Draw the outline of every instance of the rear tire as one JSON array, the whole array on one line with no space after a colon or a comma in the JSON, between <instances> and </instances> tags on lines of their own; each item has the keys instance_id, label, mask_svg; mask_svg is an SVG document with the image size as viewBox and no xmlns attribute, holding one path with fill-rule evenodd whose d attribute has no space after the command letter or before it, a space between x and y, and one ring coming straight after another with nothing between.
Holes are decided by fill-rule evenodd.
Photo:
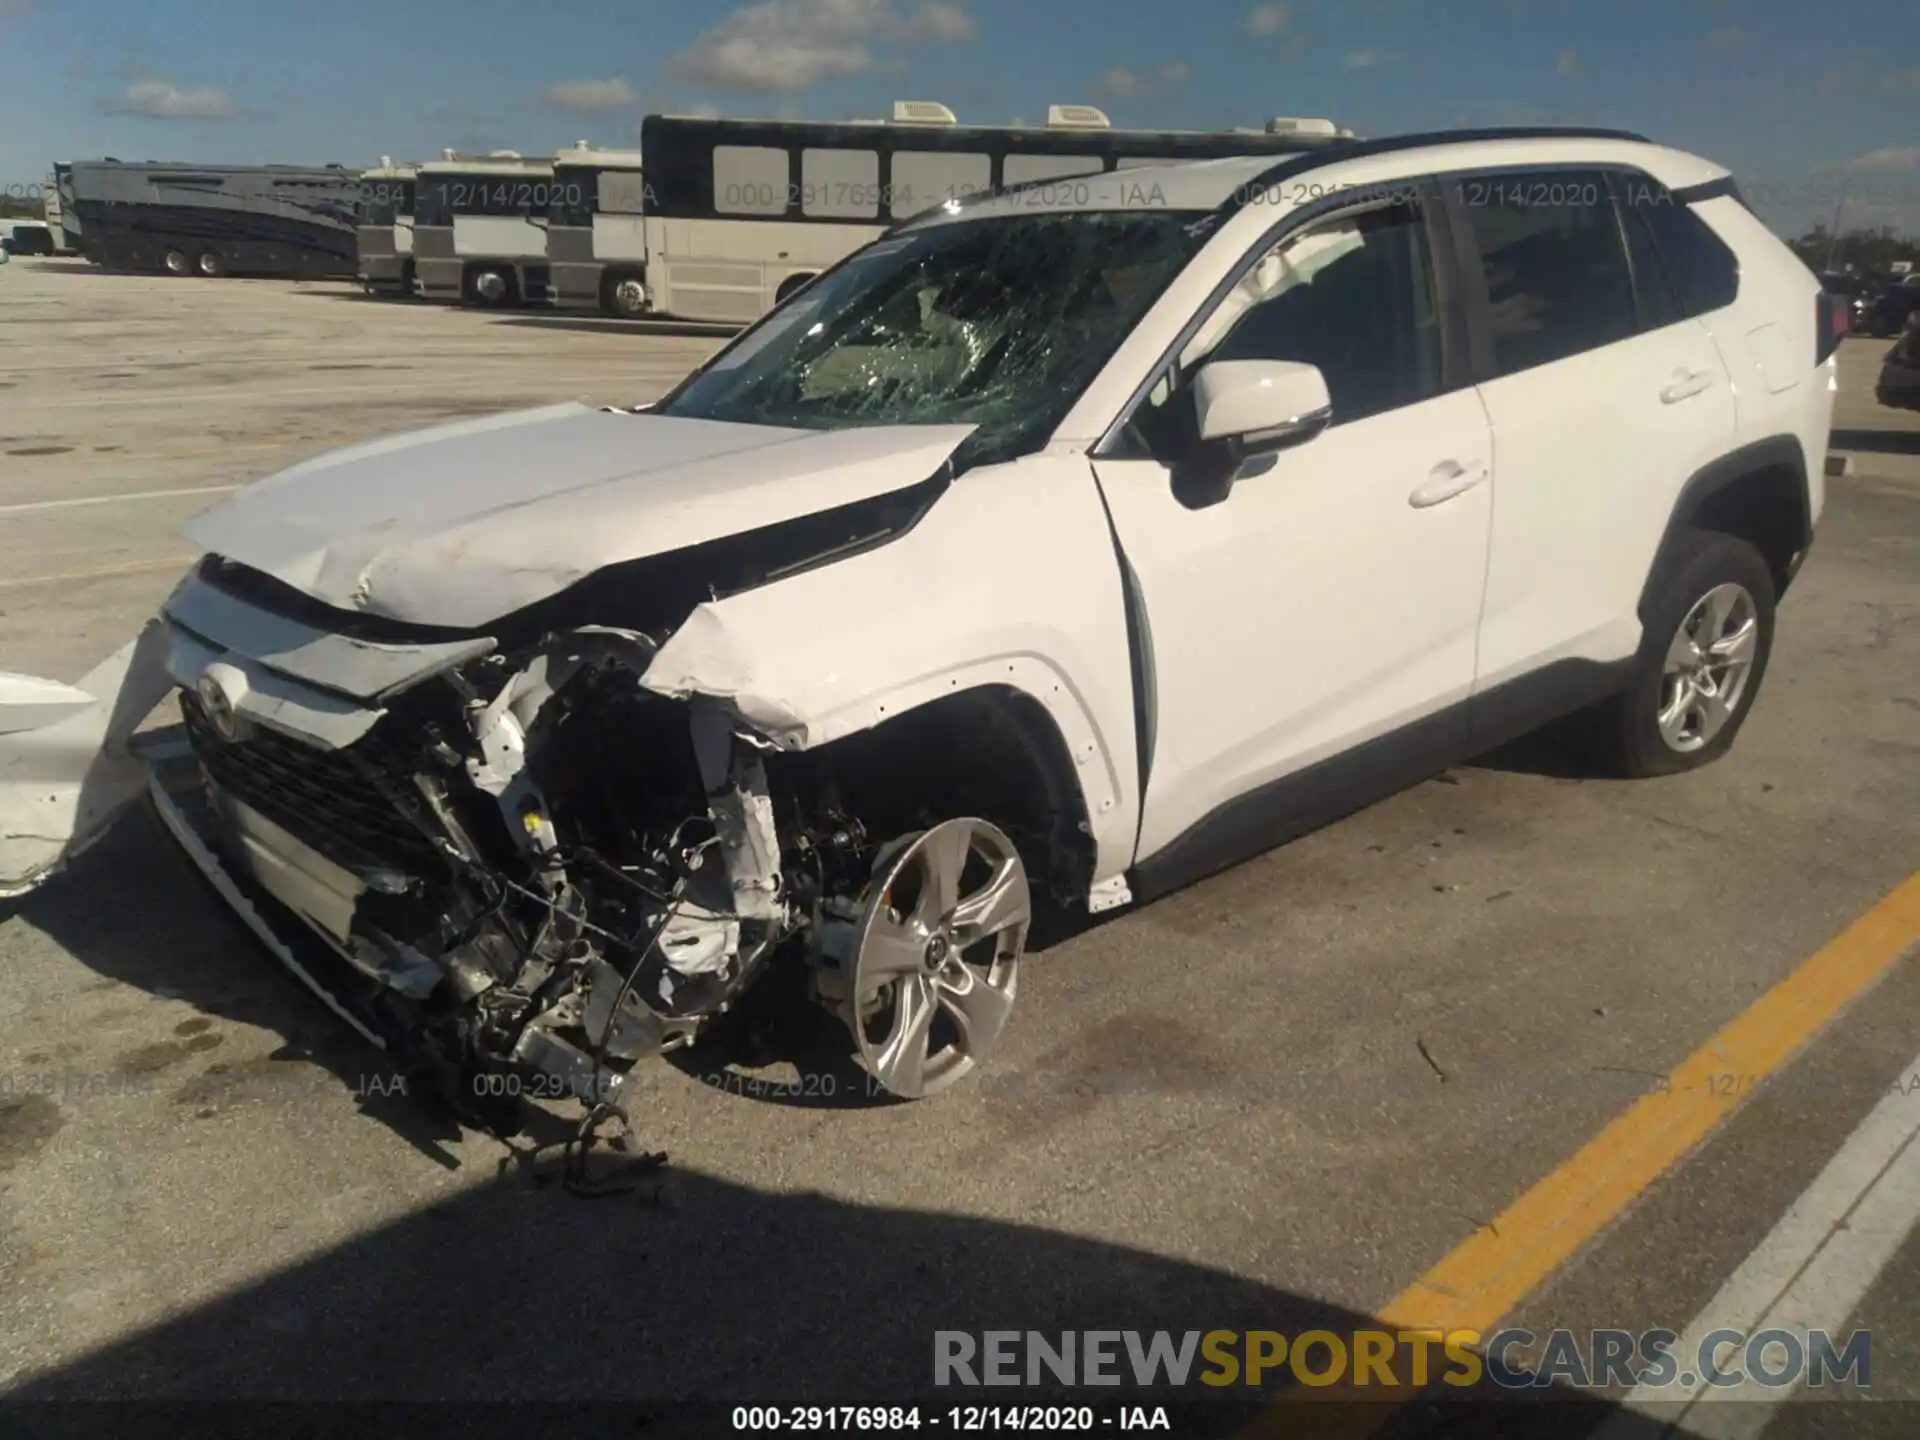
<instances>
[{"instance_id":1,"label":"rear tire","mask_svg":"<svg viewBox=\"0 0 1920 1440\"><path fill-rule=\"evenodd\" d=\"M1771 569L1759 551L1748 542L1719 532L1691 531L1682 538L1664 564L1647 620L1633 678L1625 691L1587 716L1587 747L1605 771L1632 779L1684 773L1711 764L1731 748L1758 696L1769 660L1775 627L1775 590Z\"/></svg>"},{"instance_id":2,"label":"rear tire","mask_svg":"<svg viewBox=\"0 0 1920 1440\"><path fill-rule=\"evenodd\" d=\"M783 303L817 277L811 274L789 276L777 289L775 299L776 306Z\"/></svg>"},{"instance_id":3,"label":"rear tire","mask_svg":"<svg viewBox=\"0 0 1920 1440\"><path fill-rule=\"evenodd\" d=\"M178 249L167 249L162 258L162 265L165 272L177 276L184 276L191 273L192 268L186 252Z\"/></svg>"},{"instance_id":4,"label":"rear tire","mask_svg":"<svg viewBox=\"0 0 1920 1440\"><path fill-rule=\"evenodd\" d=\"M227 272L227 266L223 256L215 251L201 252L197 259L197 270L200 275L207 278L223 278Z\"/></svg>"}]
</instances>

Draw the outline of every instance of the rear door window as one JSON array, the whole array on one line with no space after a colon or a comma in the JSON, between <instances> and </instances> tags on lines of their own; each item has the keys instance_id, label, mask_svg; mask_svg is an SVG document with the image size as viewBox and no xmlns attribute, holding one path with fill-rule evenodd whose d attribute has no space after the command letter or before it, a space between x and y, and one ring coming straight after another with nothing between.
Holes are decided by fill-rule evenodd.
<instances>
[{"instance_id":1,"label":"rear door window","mask_svg":"<svg viewBox=\"0 0 1920 1440\"><path fill-rule=\"evenodd\" d=\"M1625 240L1606 176L1600 171L1554 170L1496 172L1450 182L1477 247L1487 292L1494 374L1507 376L1629 338L1641 328Z\"/></svg>"}]
</instances>

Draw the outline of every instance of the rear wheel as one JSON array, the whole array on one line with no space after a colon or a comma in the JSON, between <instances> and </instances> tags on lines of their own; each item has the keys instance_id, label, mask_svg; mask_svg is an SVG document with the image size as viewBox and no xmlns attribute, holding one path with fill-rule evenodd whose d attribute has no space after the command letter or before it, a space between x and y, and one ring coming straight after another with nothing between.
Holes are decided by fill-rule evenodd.
<instances>
[{"instance_id":1,"label":"rear wheel","mask_svg":"<svg viewBox=\"0 0 1920 1440\"><path fill-rule=\"evenodd\" d=\"M1768 664L1775 625L1775 591L1771 570L1757 549L1743 539L1714 532L1691 532L1676 550L1648 613L1645 634L1633 681L1625 692L1594 716L1593 740L1608 769L1635 778L1682 773L1711 763L1729 750L1752 708Z\"/></svg>"},{"instance_id":2,"label":"rear wheel","mask_svg":"<svg viewBox=\"0 0 1920 1440\"><path fill-rule=\"evenodd\" d=\"M227 273L226 261L218 252L209 250L201 253L196 261L199 275L209 278L221 278Z\"/></svg>"},{"instance_id":3,"label":"rear wheel","mask_svg":"<svg viewBox=\"0 0 1920 1440\"><path fill-rule=\"evenodd\" d=\"M184 276L191 273L191 264L185 251L177 249L169 249L164 252L162 260L163 267L167 274Z\"/></svg>"},{"instance_id":4,"label":"rear wheel","mask_svg":"<svg viewBox=\"0 0 1920 1440\"><path fill-rule=\"evenodd\" d=\"M816 276L809 274L791 276L778 287L775 298L776 305L783 303L794 294L812 281Z\"/></svg>"}]
</instances>

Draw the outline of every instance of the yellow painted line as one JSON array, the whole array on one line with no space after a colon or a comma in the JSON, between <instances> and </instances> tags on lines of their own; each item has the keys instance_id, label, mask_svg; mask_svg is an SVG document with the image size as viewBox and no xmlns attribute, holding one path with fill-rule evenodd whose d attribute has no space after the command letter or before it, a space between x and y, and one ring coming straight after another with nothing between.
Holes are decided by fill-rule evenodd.
<instances>
[{"instance_id":1,"label":"yellow painted line","mask_svg":"<svg viewBox=\"0 0 1920 1440\"><path fill-rule=\"evenodd\" d=\"M1795 1056L1848 1005L1891 971L1920 938L1920 878L1917 871L1674 1068L1663 1083L1626 1110L1561 1166L1531 1188L1389 1303L1377 1316L1381 1330L1490 1331L1536 1288L1719 1126L1767 1078ZM1354 1388L1344 1384L1289 1393L1248 1426L1244 1437L1376 1434L1413 1395L1410 1389ZM1324 1411L1324 1401L1388 1401ZM1309 1411L1322 1410L1324 1422L1302 1429Z\"/></svg>"}]
</instances>

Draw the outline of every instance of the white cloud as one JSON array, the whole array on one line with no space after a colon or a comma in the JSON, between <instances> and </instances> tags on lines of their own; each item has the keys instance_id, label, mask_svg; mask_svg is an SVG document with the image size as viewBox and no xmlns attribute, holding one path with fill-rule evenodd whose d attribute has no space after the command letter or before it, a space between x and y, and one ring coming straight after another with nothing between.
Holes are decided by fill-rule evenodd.
<instances>
[{"instance_id":1,"label":"white cloud","mask_svg":"<svg viewBox=\"0 0 1920 1440\"><path fill-rule=\"evenodd\" d=\"M600 114L632 108L637 102L637 95L623 76L604 80L582 79L559 82L549 86L543 91L543 98L554 107L582 114Z\"/></svg>"},{"instance_id":2,"label":"white cloud","mask_svg":"<svg viewBox=\"0 0 1920 1440\"><path fill-rule=\"evenodd\" d=\"M1920 146L1886 147L1865 153L1846 162L1845 168L1852 171L1894 170L1899 169L1920 168Z\"/></svg>"},{"instance_id":3,"label":"white cloud","mask_svg":"<svg viewBox=\"0 0 1920 1440\"><path fill-rule=\"evenodd\" d=\"M235 110L230 100L222 91L209 87L183 89L170 82L159 80L142 80L129 84L122 94L104 105L108 113L166 120L213 121L235 118Z\"/></svg>"},{"instance_id":4,"label":"white cloud","mask_svg":"<svg viewBox=\"0 0 1920 1440\"><path fill-rule=\"evenodd\" d=\"M1558 74L1564 77L1571 77L1579 75L1582 70L1582 63L1578 54L1575 50L1569 49L1562 52L1558 58L1556 68Z\"/></svg>"},{"instance_id":5,"label":"white cloud","mask_svg":"<svg viewBox=\"0 0 1920 1440\"><path fill-rule=\"evenodd\" d=\"M1258 36L1272 36L1281 34L1288 29L1291 17L1287 5L1276 3L1260 4L1247 13L1244 24L1248 33Z\"/></svg>"},{"instance_id":6,"label":"white cloud","mask_svg":"<svg viewBox=\"0 0 1920 1440\"><path fill-rule=\"evenodd\" d=\"M945 43L956 43L971 40L976 33L972 17L962 6L935 0L923 4L908 23L909 37Z\"/></svg>"},{"instance_id":7,"label":"white cloud","mask_svg":"<svg viewBox=\"0 0 1920 1440\"><path fill-rule=\"evenodd\" d=\"M1118 100L1142 99L1160 95L1171 95L1183 90L1191 76L1190 66L1181 59L1165 64L1154 76L1141 76L1126 68L1117 66L1105 73L1093 86L1096 98Z\"/></svg>"},{"instance_id":8,"label":"white cloud","mask_svg":"<svg viewBox=\"0 0 1920 1440\"><path fill-rule=\"evenodd\" d=\"M1343 68L1350 70L1357 70L1374 68L1385 62L1389 58L1386 52L1375 47L1365 47L1348 53L1343 62Z\"/></svg>"},{"instance_id":9,"label":"white cloud","mask_svg":"<svg viewBox=\"0 0 1920 1440\"><path fill-rule=\"evenodd\" d=\"M892 0L763 0L733 12L668 61L669 70L680 77L719 88L763 92L801 92L830 80L863 73L884 63L875 48L878 44L956 43L973 38L973 19L963 7L948 0L926 0L910 13L897 9Z\"/></svg>"}]
</instances>

